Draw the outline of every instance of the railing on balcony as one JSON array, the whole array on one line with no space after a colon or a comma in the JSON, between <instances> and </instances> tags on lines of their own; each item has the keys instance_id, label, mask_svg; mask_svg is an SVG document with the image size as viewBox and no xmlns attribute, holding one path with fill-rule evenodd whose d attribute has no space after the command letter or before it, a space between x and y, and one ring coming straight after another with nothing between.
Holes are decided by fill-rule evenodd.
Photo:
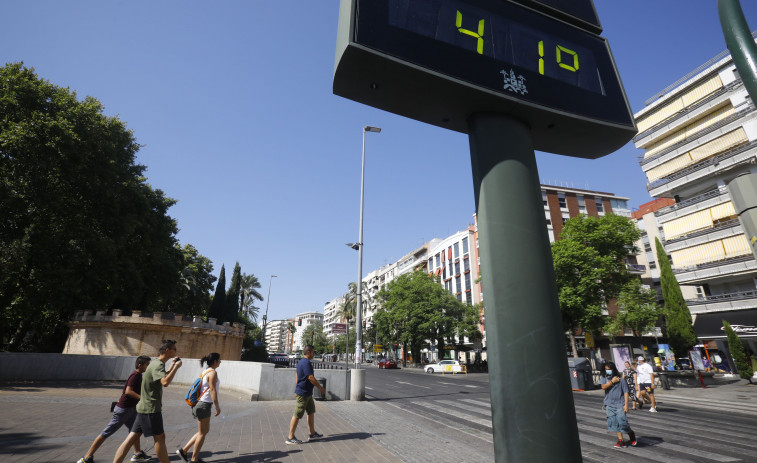
<instances>
[{"instance_id":1,"label":"railing on balcony","mask_svg":"<svg viewBox=\"0 0 757 463\"><path fill-rule=\"evenodd\" d=\"M740 81L734 81L711 94L702 100L673 114L642 132L636 135L632 140L635 142L654 132L664 125L668 124L692 112L698 108L704 105L722 95L744 84Z\"/></svg>"},{"instance_id":2,"label":"railing on balcony","mask_svg":"<svg viewBox=\"0 0 757 463\"><path fill-rule=\"evenodd\" d=\"M666 245L692 238L699 236L706 235L713 232L720 230L731 228L740 224L738 218L725 221L719 223L713 227L695 231L669 240L663 240L663 244Z\"/></svg>"},{"instance_id":3,"label":"railing on balcony","mask_svg":"<svg viewBox=\"0 0 757 463\"><path fill-rule=\"evenodd\" d=\"M751 112L756 108L751 102L747 107L742 109L735 113L721 120L716 123L703 128L698 131L688 135L682 140L651 156L645 158L643 153L638 156L640 166L644 166L650 162L663 156L689 143L694 140L699 138L706 134L711 132L745 116L747 113Z\"/></svg>"},{"instance_id":4,"label":"railing on balcony","mask_svg":"<svg viewBox=\"0 0 757 463\"><path fill-rule=\"evenodd\" d=\"M647 186L648 191L659 187L677 179L684 177L690 174L708 167L712 165L716 165L725 160L757 146L757 140L730 149L719 155L714 156L703 161L678 171L668 176L661 178L649 183Z\"/></svg>"},{"instance_id":5,"label":"railing on balcony","mask_svg":"<svg viewBox=\"0 0 757 463\"><path fill-rule=\"evenodd\" d=\"M746 262L755 259L751 254L749 255L736 257L719 260L717 261L704 263L680 268L673 269L673 273L676 274L686 273L710 268L714 268L726 265L734 264L742 262Z\"/></svg>"},{"instance_id":6,"label":"railing on balcony","mask_svg":"<svg viewBox=\"0 0 757 463\"><path fill-rule=\"evenodd\" d=\"M735 301L742 300L753 299L757 298L757 290L751 290L747 291L736 292L705 296L701 296L695 299L686 300L687 305L698 305L711 303Z\"/></svg>"},{"instance_id":7,"label":"railing on balcony","mask_svg":"<svg viewBox=\"0 0 757 463\"><path fill-rule=\"evenodd\" d=\"M629 271L634 274L642 274L646 272L646 266L641 264L635 264L627 263L626 266Z\"/></svg>"},{"instance_id":8,"label":"railing on balcony","mask_svg":"<svg viewBox=\"0 0 757 463\"><path fill-rule=\"evenodd\" d=\"M721 195L726 193L727 190L717 188L672 205L664 207L654 212L655 217L659 217L666 214L704 201Z\"/></svg>"}]
</instances>

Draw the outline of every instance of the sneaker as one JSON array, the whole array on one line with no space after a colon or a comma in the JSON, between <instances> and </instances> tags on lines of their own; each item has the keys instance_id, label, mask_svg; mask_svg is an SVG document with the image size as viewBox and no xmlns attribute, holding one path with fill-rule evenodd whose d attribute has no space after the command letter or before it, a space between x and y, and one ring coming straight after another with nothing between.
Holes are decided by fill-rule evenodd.
<instances>
[{"instance_id":1,"label":"sneaker","mask_svg":"<svg viewBox=\"0 0 757 463\"><path fill-rule=\"evenodd\" d=\"M624 442L624 441L621 440L615 443L614 448L618 449L625 448L626 446Z\"/></svg>"},{"instance_id":2,"label":"sneaker","mask_svg":"<svg viewBox=\"0 0 757 463\"><path fill-rule=\"evenodd\" d=\"M657 413L657 411L655 407L651 407L649 411L653 413Z\"/></svg>"},{"instance_id":3,"label":"sneaker","mask_svg":"<svg viewBox=\"0 0 757 463\"><path fill-rule=\"evenodd\" d=\"M132 456L130 461L135 462L146 462L151 460L152 458L145 453L144 451L140 451L139 453Z\"/></svg>"},{"instance_id":4,"label":"sneaker","mask_svg":"<svg viewBox=\"0 0 757 463\"><path fill-rule=\"evenodd\" d=\"M94 463L94 461L93 456L92 456L85 458L83 457L76 462L78 463Z\"/></svg>"},{"instance_id":5,"label":"sneaker","mask_svg":"<svg viewBox=\"0 0 757 463\"><path fill-rule=\"evenodd\" d=\"M637 441L636 436L634 432L631 432L629 435L629 440L630 440L629 444L633 447L636 447L637 445Z\"/></svg>"},{"instance_id":6,"label":"sneaker","mask_svg":"<svg viewBox=\"0 0 757 463\"><path fill-rule=\"evenodd\" d=\"M322 439L323 437L323 435L318 433L317 431L309 436L308 441L316 440L318 439Z\"/></svg>"},{"instance_id":7,"label":"sneaker","mask_svg":"<svg viewBox=\"0 0 757 463\"><path fill-rule=\"evenodd\" d=\"M187 455L183 450L183 449L180 448L176 450L176 454L185 462L188 462L189 460L188 456Z\"/></svg>"},{"instance_id":8,"label":"sneaker","mask_svg":"<svg viewBox=\"0 0 757 463\"><path fill-rule=\"evenodd\" d=\"M285 443L285 444L290 445L296 445L303 444L303 442L295 437L286 440Z\"/></svg>"}]
</instances>

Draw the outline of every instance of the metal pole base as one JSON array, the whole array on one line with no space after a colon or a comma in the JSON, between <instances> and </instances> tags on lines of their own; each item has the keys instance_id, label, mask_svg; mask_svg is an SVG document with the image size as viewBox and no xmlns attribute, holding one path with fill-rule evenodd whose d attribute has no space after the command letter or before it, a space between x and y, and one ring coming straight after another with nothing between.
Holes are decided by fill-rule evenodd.
<instances>
[{"instance_id":1,"label":"metal pole base","mask_svg":"<svg viewBox=\"0 0 757 463\"><path fill-rule=\"evenodd\" d=\"M530 131L523 123L505 115L482 113L469 118L469 135L479 235L479 249L486 320L487 354L490 382L495 461L512 463L545 461L556 462L578 462L582 460L557 293L549 239L547 233L540 186Z\"/></svg>"}]
</instances>

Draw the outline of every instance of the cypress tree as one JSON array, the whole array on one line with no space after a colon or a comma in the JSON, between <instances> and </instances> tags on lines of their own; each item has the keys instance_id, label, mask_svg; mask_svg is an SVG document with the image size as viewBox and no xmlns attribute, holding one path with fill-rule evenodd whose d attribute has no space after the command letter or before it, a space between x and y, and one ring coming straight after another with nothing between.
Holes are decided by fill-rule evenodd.
<instances>
[{"instance_id":1,"label":"cypress tree","mask_svg":"<svg viewBox=\"0 0 757 463\"><path fill-rule=\"evenodd\" d=\"M754 373L753 369L744 349L743 344L736 333L727 321L723 320L723 325L727 334L728 344L730 352L740 377L748 380L752 383L751 379Z\"/></svg>"},{"instance_id":2,"label":"cypress tree","mask_svg":"<svg viewBox=\"0 0 757 463\"><path fill-rule=\"evenodd\" d=\"M219 276L213 300L209 309L208 314L208 318L216 318L218 322L222 321L226 298L225 279L225 268L223 264Z\"/></svg>"},{"instance_id":3,"label":"cypress tree","mask_svg":"<svg viewBox=\"0 0 757 463\"><path fill-rule=\"evenodd\" d=\"M241 286L241 268L238 262L236 262L232 275L229 288L226 293L225 304L225 308L222 322L228 321L233 322L237 321L239 309Z\"/></svg>"},{"instance_id":4,"label":"cypress tree","mask_svg":"<svg viewBox=\"0 0 757 463\"><path fill-rule=\"evenodd\" d=\"M665 307L665 317L669 344L677 356L687 356L689 351L697 343L697 338L693 328L691 315L682 295L680 287L674 275L667 255L659 239L655 238L657 254L660 272L660 278Z\"/></svg>"}]
</instances>

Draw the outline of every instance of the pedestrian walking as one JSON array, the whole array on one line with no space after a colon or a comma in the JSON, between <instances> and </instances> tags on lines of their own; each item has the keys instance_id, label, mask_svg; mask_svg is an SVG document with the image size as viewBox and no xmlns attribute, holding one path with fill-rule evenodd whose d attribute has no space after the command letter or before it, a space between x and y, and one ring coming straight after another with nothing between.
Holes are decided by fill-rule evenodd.
<instances>
[{"instance_id":1,"label":"pedestrian walking","mask_svg":"<svg viewBox=\"0 0 757 463\"><path fill-rule=\"evenodd\" d=\"M157 457L161 463L170 463L166 446L162 415L162 398L163 388L170 385L182 363L177 354L176 342L172 340L163 340L159 348L159 355L151 361L144 373L141 388L140 399L136 406L137 416L126 439L119 447L114 458L113 463L122 463L130 446L144 434L147 437L153 436ZM173 359L169 370L165 370L165 364L169 359Z\"/></svg>"},{"instance_id":2,"label":"pedestrian walking","mask_svg":"<svg viewBox=\"0 0 757 463\"><path fill-rule=\"evenodd\" d=\"M322 438L323 436L315 431L314 423L315 405L313 397L313 390L316 386L325 397L326 391L324 387L315 379L312 365L310 361L314 356L314 349L312 345L307 345L304 350L304 358L298 362L296 372L296 380L295 395L296 405L294 413L290 423L290 427L288 437L285 443L291 445L302 444L303 442L295 437L295 432L299 421L306 412L307 414L307 422L309 429L309 434L308 441Z\"/></svg>"},{"instance_id":3,"label":"pedestrian walking","mask_svg":"<svg viewBox=\"0 0 757 463\"><path fill-rule=\"evenodd\" d=\"M655 386L654 381L654 371L651 365L646 362L643 356L639 356L636 379L636 389L639 397L651 403L650 412L657 413L656 404L654 393Z\"/></svg>"},{"instance_id":4,"label":"pedestrian walking","mask_svg":"<svg viewBox=\"0 0 757 463\"><path fill-rule=\"evenodd\" d=\"M626 382L629 388L629 400L631 401L633 410L636 410L638 398L636 392L636 372L635 368L637 363L634 361L632 365L629 361L625 361L625 368L623 372L623 378ZM639 408L641 408L642 404L639 404Z\"/></svg>"},{"instance_id":5,"label":"pedestrian walking","mask_svg":"<svg viewBox=\"0 0 757 463\"><path fill-rule=\"evenodd\" d=\"M205 438L210 429L211 410L213 405L215 406L215 417L221 413L218 397L218 391L220 383L216 370L221 364L220 353L211 353L200 360L201 367L205 365L209 366L201 374L202 381L200 387L201 394L198 401L192 409L192 415L198 422L198 431L187 443L184 447L177 449L176 453L186 462L190 461L188 457L189 450L194 447L191 462L205 463L199 457Z\"/></svg>"},{"instance_id":6,"label":"pedestrian walking","mask_svg":"<svg viewBox=\"0 0 757 463\"><path fill-rule=\"evenodd\" d=\"M108 438L124 425L130 430L136 417L136 405L140 398L142 375L150 362L150 357L142 355L137 358L135 362L135 370L131 373L123 387L121 396L113 408L113 414L110 421L103 430L94 440L86 454L76 463L94 463L94 455L99 448L105 441ZM142 451L140 447L140 440L136 439L133 444L135 454L131 458L131 462L140 462L152 460L151 458Z\"/></svg>"},{"instance_id":7,"label":"pedestrian walking","mask_svg":"<svg viewBox=\"0 0 757 463\"><path fill-rule=\"evenodd\" d=\"M613 447L617 449L625 448L626 444L623 439L623 432L627 433L629 437L629 445L635 447L637 444L636 435L629 425L627 419L629 395L629 388L627 382L622 379L621 375L618 371L614 362L606 362L604 368L604 374L600 379L600 386L605 392L604 403L607 419L608 430L617 434L618 440Z\"/></svg>"}]
</instances>

